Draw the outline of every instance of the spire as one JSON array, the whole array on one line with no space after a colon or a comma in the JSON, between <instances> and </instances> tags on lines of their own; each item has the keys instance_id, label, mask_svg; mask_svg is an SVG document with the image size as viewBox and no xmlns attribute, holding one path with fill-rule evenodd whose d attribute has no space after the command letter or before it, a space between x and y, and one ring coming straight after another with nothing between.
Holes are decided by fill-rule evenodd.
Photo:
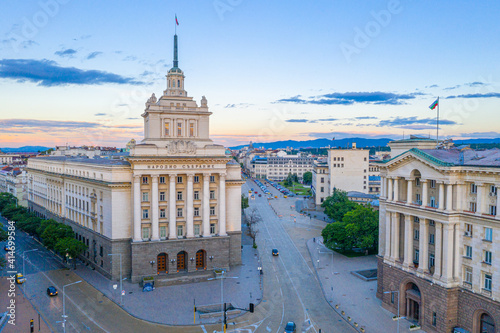
<instances>
[{"instance_id":1,"label":"spire","mask_svg":"<svg viewBox=\"0 0 500 333\"><path fill-rule=\"evenodd\" d=\"M174 49L173 66L174 68L178 68L178 47L177 36L175 33L174 38Z\"/></svg>"}]
</instances>

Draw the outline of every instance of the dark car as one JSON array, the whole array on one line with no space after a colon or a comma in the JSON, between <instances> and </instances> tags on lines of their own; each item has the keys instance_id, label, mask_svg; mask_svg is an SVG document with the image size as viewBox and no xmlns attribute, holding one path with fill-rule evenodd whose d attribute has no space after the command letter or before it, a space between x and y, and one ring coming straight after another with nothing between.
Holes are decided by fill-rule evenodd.
<instances>
[{"instance_id":1,"label":"dark car","mask_svg":"<svg viewBox=\"0 0 500 333\"><path fill-rule=\"evenodd\" d=\"M47 292L48 296L54 296L58 295L58 291L57 290L54 286L51 286L47 288Z\"/></svg>"},{"instance_id":2,"label":"dark car","mask_svg":"<svg viewBox=\"0 0 500 333\"><path fill-rule=\"evenodd\" d=\"M279 251L277 249L273 249L272 251L272 255L274 256L278 256L279 255Z\"/></svg>"},{"instance_id":3,"label":"dark car","mask_svg":"<svg viewBox=\"0 0 500 333\"><path fill-rule=\"evenodd\" d=\"M259 194L257 195L260 197L263 195Z\"/></svg>"},{"instance_id":4,"label":"dark car","mask_svg":"<svg viewBox=\"0 0 500 333\"><path fill-rule=\"evenodd\" d=\"M296 331L296 324L292 321L291 321L287 323L285 327L284 333L295 333Z\"/></svg>"},{"instance_id":5,"label":"dark car","mask_svg":"<svg viewBox=\"0 0 500 333\"><path fill-rule=\"evenodd\" d=\"M5 245L4 248L5 251L10 251L11 250L9 246L7 245Z\"/></svg>"},{"instance_id":6,"label":"dark car","mask_svg":"<svg viewBox=\"0 0 500 333\"><path fill-rule=\"evenodd\" d=\"M154 289L153 284L149 282L147 283L145 283L143 287L143 292L147 292L155 290Z\"/></svg>"}]
</instances>

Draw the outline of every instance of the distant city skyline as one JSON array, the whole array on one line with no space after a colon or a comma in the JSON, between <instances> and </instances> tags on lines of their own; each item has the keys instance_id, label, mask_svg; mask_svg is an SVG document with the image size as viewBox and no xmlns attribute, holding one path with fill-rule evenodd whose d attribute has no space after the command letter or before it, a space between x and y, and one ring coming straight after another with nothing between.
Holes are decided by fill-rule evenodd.
<instances>
[{"instance_id":1,"label":"distant city skyline","mask_svg":"<svg viewBox=\"0 0 500 333\"><path fill-rule=\"evenodd\" d=\"M87 145L123 147L130 139L143 140L143 105L153 92L159 97L166 88L165 76L172 63L173 39L176 14L179 21L179 66L186 75L186 91L197 101L206 96L211 113L211 137L216 143L234 146L254 141L305 140L337 137L398 138L412 134L436 136L436 111L428 108L440 96L440 138L485 138L500 137L496 113L500 96L498 55L500 46L491 40L500 33L498 21L499 3L458 3L450 0L438 2L383 1L354 3L347 1L317 1L312 4L295 1L260 2L215 0L191 6L184 2L158 1L143 3L56 0L30 1L4 4L0 35L0 73L1 89L0 147L18 147L26 145Z\"/></svg>"}]
</instances>

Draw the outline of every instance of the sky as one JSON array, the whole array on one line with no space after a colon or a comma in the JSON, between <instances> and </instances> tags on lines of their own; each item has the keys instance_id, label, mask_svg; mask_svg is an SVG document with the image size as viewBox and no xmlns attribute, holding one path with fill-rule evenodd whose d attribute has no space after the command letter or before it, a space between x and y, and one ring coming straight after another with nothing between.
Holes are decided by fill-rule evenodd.
<instances>
[{"instance_id":1,"label":"sky","mask_svg":"<svg viewBox=\"0 0 500 333\"><path fill-rule=\"evenodd\" d=\"M305 1L285 0L127 1L26 0L3 2L0 18L0 147L75 145L124 147L130 139L142 140L144 103L153 92L159 97L166 88L165 76L172 65L173 41L176 14L179 22L179 66L186 74L185 89L198 102L205 95L211 112L210 133L214 142L228 146L257 142L355 137L398 138L412 134L435 137L437 109L430 111L429 106L439 97L440 137L458 139L500 137L498 110L500 100L499 23L500 2L451 0L435 1L388 0L380 1L325 0Z\"/></svg>"}]
</instances>

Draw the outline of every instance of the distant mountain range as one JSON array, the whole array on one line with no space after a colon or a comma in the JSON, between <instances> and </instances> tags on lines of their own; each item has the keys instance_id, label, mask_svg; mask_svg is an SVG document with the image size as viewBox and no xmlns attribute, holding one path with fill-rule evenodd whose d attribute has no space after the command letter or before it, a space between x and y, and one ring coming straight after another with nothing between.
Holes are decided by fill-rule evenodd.
<instances>
[{"instance_id":1,"label":"distant mountain range","mask_svg":"<svg viewBox=\"0 0 500 333\"><path fill-rule=\"evenodd\" d=\"M39 151L45 151L51 148L52 147L36 146L22 146L24 147L14 148L0 148L1 151L5 153L35 153Z\"/></svg>"},{"instance_id":2,"label":"distant mountain range","mask_svg":"<svg viewBox=\"0 0 500 333\"><path fill-rule=\"evenodd\" d=\"M307 148L336 147L351 147L354 142L360 148L386 146L389 142L395 139L383 138L378 139L360 138L347 138L345 139L332 140L328 139L319 139L303 141L290 140L262 143L253 143L254 148L258 148L262 147L266 149L270 148L273 149L285 148L290 147L295 149L302 148ZM480 139L454 140L455 143L464 144L491 143L500 143L500 138L490 139ZM232 149L240 149L243 147L248 146L248 144L230 147Z\"/></svg>"}]
</instances>

